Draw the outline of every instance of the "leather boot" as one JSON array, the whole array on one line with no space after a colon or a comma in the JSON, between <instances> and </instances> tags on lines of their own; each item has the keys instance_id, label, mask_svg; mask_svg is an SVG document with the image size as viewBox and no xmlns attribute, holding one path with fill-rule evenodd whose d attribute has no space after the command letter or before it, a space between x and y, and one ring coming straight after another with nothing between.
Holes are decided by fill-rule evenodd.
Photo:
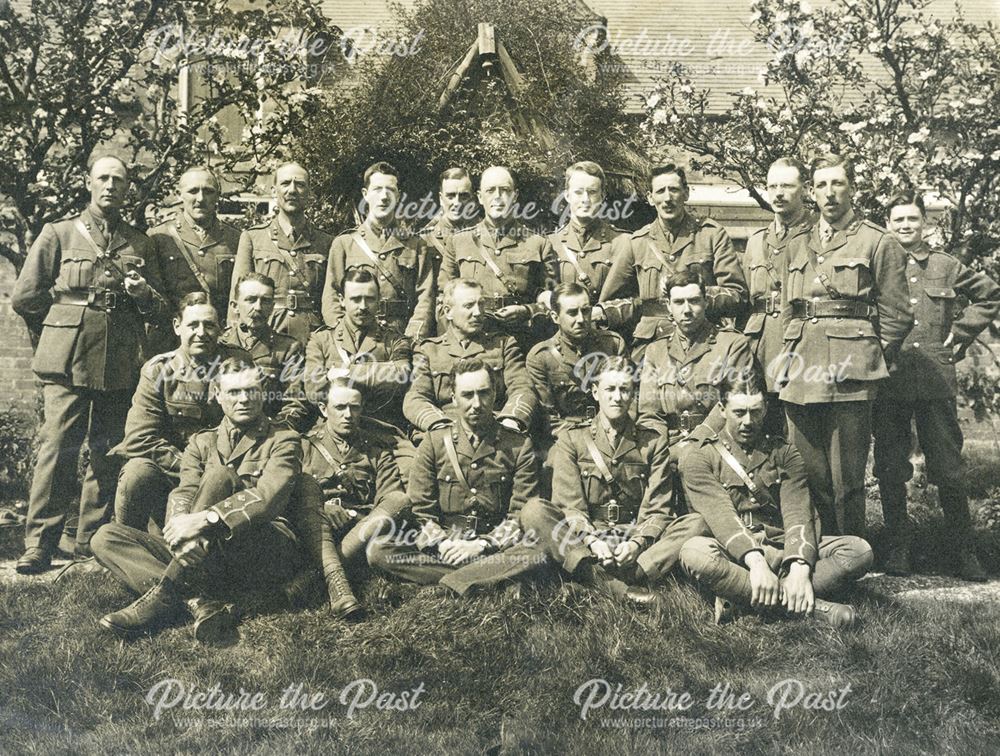
<instances>
[{"instance_id":1,"label":"leather boot","mask_svg":"<svg viewBox=\"0 0 1000 756\"><path fill-rule=\"evenodd\" d=\"M202 644L211 645L228 645L238 640L238 634L236 629L237 621L232 606L217 600L201 598L192 598L185 602L188 609L194 619L193 633L196 640Z\"/></svg>"},{"instance_id":2,"label":"leather boot","mask_svg":"<svg viewBox=\"0 0 1000 756\"><path fill-rule=\"evenodd\" d=\"M815 619L820 620L838 629L845 629L854 626L858 621L857 613L852 606L828 601L816 598L813 615Z\"/></svg>"},{"instance_id":3,"label":"leather boot","mask_svg":"<svg viewBox=\"0 0 1000 756\"><path fill-rule=\"evenodd\" d=\"M163 577L154 586L128 606L118 611L106 615L98 621L101 626L122 638L130 639L149 631L161 628L176 618L181 608L181 602L172 581Z\"/></svg>"},{"instance_id":4,"label":"leather boot","mask_svg":"<svg viewBox=\"0 0 1000 756\"><path fill-rule=\"evenodd\" d=\"M338 618L345 620L360 620L364 614L364 609L354 595L346 574L336 550L331 533L329 537L330 545L324 548L323 561L323 571L332 613Z\"/></svg>"},{"instance_id":5,"label":"leather boot","mask_svg":"<svg viewBox=\"0 0 1000 756\"><path fill-rule=\"evenodd\" d=\"M646 586L632 586L617 578L613 577L600 564L595 564L593 560L585 558L577 567L573 575L580 583L614 599L624 599L635 606L645 608L657 603L658 595Z\"/></svg>"}]
</instances>

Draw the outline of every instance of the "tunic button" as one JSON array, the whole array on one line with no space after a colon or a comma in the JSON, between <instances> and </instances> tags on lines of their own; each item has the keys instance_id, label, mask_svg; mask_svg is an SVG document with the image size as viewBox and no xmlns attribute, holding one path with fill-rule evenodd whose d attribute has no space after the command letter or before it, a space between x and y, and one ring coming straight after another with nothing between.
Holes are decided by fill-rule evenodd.
<instances>
[{"instance_id":1,"label":"tunic button","mask_svg":"<svg viewBox=\"0 0 1000 756\"><path fill-rule=\"evenodd\" d=\"M385 280L386 278L385 274L380 274L380 279Z\"/></svg>"},{"instance_id":2,"label":"tunic button","mask_svg":"<svg viewBox=\"0 0 1000 756\"><path fill-rule=\"evenodd\" d=\"M915 298L910 298L910 303L912 304L916 304L918 300Z\"/></svg>"},{"instance_id":3,"label":"tunic button","mask_svg":"<svg viewBox=\"0 0 1000 756\"><path fill-rule=\"evenodd\" d=\"M754 472L752 472L752 471L748 473L748 476L751 478L755 477L754 476Z\"/></svg>"},{"instance_id":4,"label":"tunic button","mask_svg":"<svg viewBox=\"0 0 1000 756\"><path fill-rule=\"evenodd\" d=\"M918 279L915 276L910 278L910 282L916 283Z\"/></svg>"},{"instance_id":5,"label":"tunic button","mask_svg":"<svg viewBox=\"0 0 1000 756\"><path fill-rule=\"evenodd\" d=\"M341 464L340 467L341 471L342 470L346 469L346 464Z\"/></svg>"},{"instance_id":6,"label":"tunic button","mask_svg":"<svg viewBox=\"0 0 1000 756\"><path fill-rule=\"evenodd\" d=\"M501 254L501 250L495 250L495 255L500 256Z\"/></svg>"},{"instance_id":7,"label":"tunic button","mask_svg":"<svg viewBox=\"0 0 1000 756\"><path fill-rule=\"evenodd\" d=\"M919 348L920 346L921 345L917 342L914 342L912 346L915 348Z\"/></svg>"},{"instance_id":8,"label":"tunic button","mask_svg":"<svg viewBox=\"0 0 1000 756\"><path fill-rule=\"evenodd\" d=\"M819 277L815 277L814 279L814 283L820 283L821 281Z\"/></svg>"},{"instance_id":9,"label":"tunic button","mask_svg":"<svg viewBox=\"0 0 1000 756\"><path fill-rule=\"evenodd\" d=\"M471 464L471 468L474 469L478 469L478 464L474 462L474 463Z\"/></svg>"},{"instance_id":10,"label":"tunic button","mask_svg":"<svg viewBox=\"0 0 1000 756\"><path fill-rule=\"evenodd\" d=\"M111 274L111 270L109 269L105 269L104 271L104 275L106 276L110 276Z\"/></svg>"},{"instance_id":11,"label":"tunic button","mask_svg":"<svg viewBox=\"0 0 1000 756\"><path fill-rule=\"evenodd\" d=\"M751 503L756 504L757 502L756 498L755 497L751 497L750 500Z\"/></svg>"},{"instance_id":12,"label":"tunic button","mask_svg":"<svg viewBox=\"0 0 1000 756\"><path fill-rule=\"evenodd\" d=\"M292 257L296 256L297 252L294 250L290 250L289 253Z\"/></svg>"},{"instance_id":13,"label":"tunic button","mask_svg":"<svg viewBox=\"0 0 1000 756\"><path fill-rule=\"evenodd\" d=\"M476 495L477 493L477 489L474 487L472 487L469 489L471 494Z\"/></svg>"},{"instance_id":14,"label":"tunic button","mask_svg":"<svg viewBox=\"0 0 1000 756\"><path fill-rule=\"evenodd\" d=\"M811 322L815 324L816 323L818 323L818 319L817 317L813 317L812 319L811 317Z\"/></svg>"},{"instance_id":15,"label":"tunic button","mask_svg":"<svg viewBox=\"0 0 1000 756\"><path fill-rule=\"evenodd\" d=\"M387 259L386 258L386 252L385 254L384 252L379 254L379 258L383 260Z\"/></svg>"},{"instance_id":16,"label":"tunic button","mask_svg":"<svg viewBox=\"0 0 1000 756\"><path fill-rule=\"evenodd\" d=\"M913 325L914 323L914 327L915 326L919 325L919 320L915 319Z\"/></svg>"},{"instance_id":17,"label":"tunic button","mask_svg":"<svg viewBox=\"0 0 1000 756\"><path fill-rule=\"evenodd\" d=\"M826 260L825 259L823 256L818 256L817 258L817 262L822 263Z\"/></svg>"}]
</instances>

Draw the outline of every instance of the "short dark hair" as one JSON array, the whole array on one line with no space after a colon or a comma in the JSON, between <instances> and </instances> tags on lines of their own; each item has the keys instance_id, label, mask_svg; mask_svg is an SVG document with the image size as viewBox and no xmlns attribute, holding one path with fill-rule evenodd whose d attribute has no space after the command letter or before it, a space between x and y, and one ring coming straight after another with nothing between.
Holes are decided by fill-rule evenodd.
<instances>
[{"instance_id":1,"label":"short dark hair","mask_svg":"<svg viewBox=\"0 0 1000 756\"><path fill-rule=\"evenodd\" d=\"M590 295L587 289L578 283L574 282L564 282L557 285L552 292L550 302L551 309L557 314L561 311L561 300L565 297L577 296L582 294L587 296L588 302L590 302Z\"/></svg>"},{"instance_id":2,"label":"short dark hair","mask_svg":"<svg viewBox=\"0 0 1000 756\"><path fill-rule=\"evenodd\" d=\"M339 375L331 379L328 379L328 385L326 386L325 393L326 400L328 401L330 392L334 387L347 388L356 391L361 395L363 405L365 400L365 393L362 386L349 376Z\"/></svg>"},{"instance_id":3,"label":"short dark hair","mask_svg":"<svg viewBox=\"0 0 1000 756\"><path fill-rule=\"evenodd\" d=\"M216 319L219 320L219 314L211 300L209 294L203 291L195 291L184 295L178 304L175 317L182 322L184 312L187 308L195 306L204 305L211 306L216 313Z\"/></svg>"},{"instance_id":4,"label":"short dark hair","mask_svg":"<svg viewBox=\"0 0 1000 756\"><path fill-rule=\"evenodd\" d=\"M602 192L606 183L606 175L604 170L598 163L591 161L579 161L567 167L565 174L565 181L564 186L568 188L570 178L573 172L581 172L590 176L599 178L601 182Z\"/></svg>"},{"instance_id":5,"label":"short dark hair","mask_svg":"<svg viewBox=\"0 0 1000 756\"><path fill-rule=\"evenodd\" d=\"M378 161L369 166L364 173L363 178L363 185L366 189L369 184L371 177L377 173L396 177L398 182L399 176L399 172L393 165L385 161Z\"/></svg>"},{"instance_id":6,"label":"short dark hair","mask_svg":"<svg viewBox=\"0 0 1000 756\"><path fill-rule=\"evenodd\" d=\"M450 167L441 172L439 179L439 187L447 180L461 180L465 179L469 180L471 185L471 176L467 170L463 167L455 166L457 167Z\"/></svg>"},{"instance_id":7,"label":"short dark hair","mask_svg":"<svg viewBox=\"0 0 1000 756\"><path fill-rule=\"evenodd\" d=\"M376 285L376 289L380 291L380 288L378 280L369 268L361 266L354 266L347 269L344 275L342 289L349 282L364 284L373 283Z\"/></svg>"},{"instance_id":8,"label":"short dark hair","mask_svg":"<svg viewBox=\"0 0 1000 756\"><path fill-rule=\"evenodd\" d=\"M787 156L778 158L772 162L769 168L780 167L790 167L796 169L801 183L805 183L809 178L809 173L802 161L795 157Z\"/></svg>"},{"instance_id":9,"label":"short dark hair","mask_svg":"<svg viewBox=\"0 0 1000 756\"><path fill-rule=\"evenodd\" d=\"M671 290L676 287L683 287L693 284L697 284L703 296L706 296L706 286L703 278L698 272L689 268L681 269L671 274L666 280L664 287L664 295L669 298Z\"/></svg>"},{"instance_id":10,"label":"short dark hair","mask_svg":"<svg viewBox=\"0 0 1000 756\"><path fill-rule=\"evenodd\" d=\"M456 385L457 376L468 373L484 371L488 374L491 387L495 392L497 387L495 378L492 370L488 364L481 359L477 358L464 358L458 360L453 366L451 373L452 387Z\"/></svg>"},{"instance_id":11,"label":"short dark hair","mask_svg":"<svg viewBox=\"0 0 1000 756\"><path fill-rule=\"evenodd\" d=\"M604 373L613 372L625 372L634 377L636 374L636 365L627 356L607 355L599 361L593 375L592 379L595 385Z\"/></svg>"},{"instance_id":12,"label":"short dark hair","mask_svg":"<svg viewBox=\"0 0 1000 756\"><path fill-rule=\"evenodd\" d=\"M763 379L757 370L751 369L729 371L724 374L719 386L719 403L724 406L731 394L741 394L750 396L760 394L766 397L766 389Z\"/></svg>"},{"instance_id":13,"label":"short dark hair","mask_svg":"<svg viewBox=\"0 0 1000 756\"><path fill-rule=\"evenodd\" d=\"M686 190L688 189L688 183L685 169L675 163L666 163L657 166L653 166L649 172L647 182L649 190L651 191L653 181L657 176L669 174L676 174L680 179L682 187Z\"/></svg>"},{"instance_id":14,"label":"short dark hair","mask_svg":"<svg viewBox=\"0 0 1000 756\"><path fill-rule=\"evenodd\" d=\"M256 282L271 288L273 293L276 287L273 279L257 271L249 271L242 275L238 281L235 290L236 297L238 298L240 293L240 287L247 282Z\"/></svg>"},{"instance_id":15,"label":"short dark hair","mask_svg":"<svg viewBox=\"0 0 1000 756\"><path fill-rule=\"evenodd\" d=\"M919 210L922 216L926 218L926 207L922 195L910 189L906 189L899 192L892 196L887 203L886 212L887 220L891 214L891 210L896 206L915 205Z\"/></svg>"},{"instance_id":16,"label":"short dark hair","mask_svg":"<svg viewBox=\"0 0 1000 756\"><path fill-rule=\"evenodd\" d=\"M842 167L848 179L852 185L855 183L855 170L852 161L841 155L832 152L822 154L814 159L811 166L811 172L813 177L818 170L830 168Z\"/></svg>"}]
</instances>

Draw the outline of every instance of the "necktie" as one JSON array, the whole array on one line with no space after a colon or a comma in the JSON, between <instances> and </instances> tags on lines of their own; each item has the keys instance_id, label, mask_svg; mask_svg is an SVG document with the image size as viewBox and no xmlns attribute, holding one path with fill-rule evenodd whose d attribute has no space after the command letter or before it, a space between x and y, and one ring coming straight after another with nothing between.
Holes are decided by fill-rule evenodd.
<instances>
[{"instance_id":1,"label":"necktie","mask_svg":"<svg viewBox=\"0 0 1000 756\"><path fill-rule=\"evenodd\" d=\"M480 440L477 434L473 433L470 437L470 441L471 445L474 450L478 448Z\"/></svg>"},{"instance_id":2,"label":"necktie","mask_svg":"<svg viewBox=\"0 0 1000 756\"><path fill-rule=\"evenodd\" d=\"M835 231L833 227L829 225L826 225L821 228L821 238L824 245L829 244L832 239L834 235Z\"/></svg>"}]
</instances>

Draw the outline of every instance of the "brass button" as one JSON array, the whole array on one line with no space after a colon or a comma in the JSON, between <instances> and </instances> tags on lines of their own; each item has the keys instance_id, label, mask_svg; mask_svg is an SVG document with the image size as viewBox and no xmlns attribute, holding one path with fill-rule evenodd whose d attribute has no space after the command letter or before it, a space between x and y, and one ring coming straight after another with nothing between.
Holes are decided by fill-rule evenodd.
<instances>
[{"instance_id":1,"label":"brass button","mask_svg":"<svg viewBox=\"0 0 1000 756\"><path fill-rule=\"evenodd\" d=\"M915 298L910 298L910 302L911 304L915 304L919 301Z\"/></svg>"},{"instance_id":2,"label":"brass button","mask_svg":"<svg viewBox=\"0 0 1000 756\"><path fill-rule=\"evenodd\" d=\"M910 278L910 282L915 283L918 281L917 277L914 276Z\"/></svg>"},{"instance_id":3,"label":"brass button","mask_svg":"<svg viewBox=\"0 0 1000 756\"><path fill-rule=\"evenodd\" d=\"M470 493L474 495L477 494L477 490L475 487L471 487L473 488L470 488Z\"/></svg>"},{"instance_id":4,"label":"brass button","mask_svg":"<svg viewBox=\"0 0 1000 756\"><path fill-rule=\"evenodd\" d=\"M818 255L817 260L819 263L823 263L825 260L826 259L822 256L819 256Z\"/></svg>"},{"instance_id":5,"label":"brass button","mask_svg":"<svg viewBox=\"0 0 1000 756\"><path fill-rule=\"evenodd\" d=\"M913 325L914 323L914 327L915 326L919 325L920 320L915 319Z\"/></svg>"},{"instance_id":6,"label":"brass button","mask_svg":"<svg viewBox=\"0 0 1000 756\"><path fill-rule=\"evenodd\" d=\"M915 348L919 348L920 346L919 342L914 342L912 346Z\"/></svg>"}]
</instances>

